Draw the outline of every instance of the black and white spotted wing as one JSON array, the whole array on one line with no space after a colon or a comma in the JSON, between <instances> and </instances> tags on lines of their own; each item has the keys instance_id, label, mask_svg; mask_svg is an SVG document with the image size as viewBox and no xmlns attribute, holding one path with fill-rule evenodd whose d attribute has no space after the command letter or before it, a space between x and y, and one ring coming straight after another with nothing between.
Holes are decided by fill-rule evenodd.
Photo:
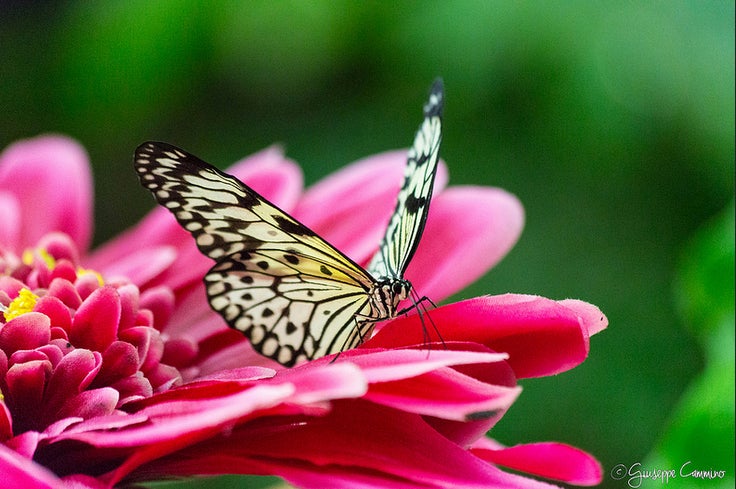
<instances>
[{"instance_id":1,"label":"black and white spotted wing","mask_svg":"<svg viewBox=\"0 0 736 489\"><path fill-rule=\"evenodd\" d=\"M355 318L370 318L374 316L369 293L375 281L360 267L314 233L235 178L167 143L146 142L135 151L135 167L143 186L150 190L158 202L170 210L182 226L192 234L200 251L217 262L204 278L210 305L233 327L245 333L256 350L286 365L292 365L302 359L310 359L356 346L372 327L371 323L356 322Z\"/></svg>"},{"instance_id":2,"label":"black and white spotted wing","mask_svg":"<svg viewBox=\"0 0 736 489\"><path fill-rule=\"evenodd\" d=\"M172 212L182 227L192 234L200 251L216 262L204 279L210 305L230 326L243 332L257 351L287 366L355 347L368 337L375 323L395 316L398 304L409 296L411 286L401 275L414 251L424 225L434 176L427 174L427 168L436 169L439 145L439 115L442 103L442 84L436 82L425 110L425 118L409 155L408 172L379 254L386 258L369 273L302 224L266 200L242 182L178 148L165 143L147 142L137 148L134 163L142 185L152 192L157 201Z\"/></svg>"},{"instance_id":3,"label":"black and white spotted wing","mask_svg":"<svg viewBox=\"0 0 736 489\"><path fill-rule=\"evenodd\" d=\"M427 217L438 163L441 138L441 120L444 95L442 79L437 79L431 88L428 102L424 108L424 119L416 135L412 146L409 150L403 183L399 193L395 209L389 221L388 227L377 252L368 266L369 273L375 277L402 278L420 240Z\"/></svg>"}]
</instances>

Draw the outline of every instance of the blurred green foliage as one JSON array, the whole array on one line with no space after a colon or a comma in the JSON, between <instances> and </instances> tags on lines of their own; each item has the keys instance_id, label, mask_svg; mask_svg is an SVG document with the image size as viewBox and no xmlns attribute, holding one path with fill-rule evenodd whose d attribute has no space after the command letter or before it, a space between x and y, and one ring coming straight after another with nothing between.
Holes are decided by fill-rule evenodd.
<instances>
[{"instance_id":1,"label":"blurred green foliage","mask_svg":"<svg viewBox=\"0 0 736 489\"><path fill-rule=\"evenodd\" d=\"M526 207L527 225L519 244L499 266L459 296L512 291L583 299L600 306L610 320L610 329L592 339L590 357L581 367L558 377L524 381L525 392L492 434L505 444L558 439L595 453L606 467L643 461L672 421L672 409L705 367L706 344L723 341L707 307L696 306L682 318L672 294L676 263L687 238L734 198L734 16L732 1L615 2L447 1L443 2L259 1L99 1L7 2L0 6L0 145L49 131L74 136L88 149L95 173L97 244L122 231L154 205L148 194L138 186L131 164L132 150L149 138L174 143L222 167L273 142L284 143L288 154L302 164L308 185L351 160L410 143L427 89L434 76L444 76L447 95L443 155L451 169L451 182L501 186L518 195ZM713 283L686 280L677 290L705 305L712 295L729 302L734 296ZM704 256L692 266L720 270L714 250L691 249ZM605 487L623 487L606 475Z\"/></svg>"},{"instance_id":2,"label":"blurred green foliage","mask_svg":"<svg viewBox=\"0 0 736 489\"><path fill-rule=\"evenodd\" d=\"M733 203L724 212L698 232L686 248L677 277L675 290L682 316L705 352L705 369L691 384L671 415L669 425L656 448L648 458L646 466L650 468L677 468L676 476L668 486L678 488L688 488L698 483L704 487L724 489L734 487L734 411L735 407L734 344L734 283L735 249L734 230L736 223ZM699 479L688 475L695 471L725 471L725 475L709 479ZM659 487L663 482L648 480L646 487Z\"/></svg>"}]
</instances>

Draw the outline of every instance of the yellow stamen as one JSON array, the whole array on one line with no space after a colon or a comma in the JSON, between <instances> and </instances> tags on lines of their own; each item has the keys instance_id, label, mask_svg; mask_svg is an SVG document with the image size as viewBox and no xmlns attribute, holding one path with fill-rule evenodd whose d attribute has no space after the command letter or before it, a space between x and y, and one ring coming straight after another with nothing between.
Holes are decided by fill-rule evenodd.
<instances>
[{"instance_id":1,"label":"yellow stamen","mask_svg":"<svg viewBox=\"0 0 736 489\"><path fill-rule=\"evenodd\" d=\"M18 296L8 306L3 313L6 322L28 312L32 311L39 297L26 288L20 289L20 291Z\"/></svg>"},{"instance_id":2,"label":"yellow stamen","mask_svg":"<svg viewBox=\"0 0 736 489\"><path fill-rule=\"evenodd\" d=\"M23 252L22 258L22 262L27 265L32 265L36 257L38 257L45 262L46 265L49 270L53 270L55 266L55 260L46 250L42 249L38 249L34 251L28 249Z\"/></svg>"},{"instance_id":3,"label":"yellow stamen","mask_svg":"<svg viewBox=\"0 0 736 489\"><path fill-rule=\"evenodd\" d=\"M95 270L82 268L83 267L79 267L77 270L77 276L81 276L87 274L93 274L96 276L99 286L103 286L105 285L104 280L101 274Z\"/></svg>"}]
</instances>

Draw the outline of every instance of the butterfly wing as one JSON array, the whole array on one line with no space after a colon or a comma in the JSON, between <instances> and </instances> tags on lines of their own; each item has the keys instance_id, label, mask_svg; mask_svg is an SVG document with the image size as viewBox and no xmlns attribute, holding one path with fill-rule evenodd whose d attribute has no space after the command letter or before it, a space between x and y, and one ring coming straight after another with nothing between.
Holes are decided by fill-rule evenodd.
<instances>
[{"instance_id":1,"label":"butterfly wing","mask_svg":"<svg viewBox=\"0 0 736 489\"><path fill-rule=\"evenodd\" d=\"M367 269L374 278L403 278L404 273L419 243L427 218L438 162L441 137L441 119L444 95L442 79L437 79L431 88L428 102L424 108L424 119L416 135L412 146L409 150L403 183L398 196L396 206L389 221L387 229L377 251Z\"/></svg>"},{"instance_id":2,"label":"butterfly wing","mask_svg":"<svg viewBox=\"0 0 736 489\"><path fill-rule=\"evenodd\" d=\"M372 315L368 292L374 280L360 267L305 226L269 202L237 179L167 143L147 142L136 148L135 167L142 185L152 192L158 202L172 212L183 228L192 234L200 251L217 262L204 278L210 304L230 326L243 332L257 351L289 367L302 359L311 359L357 346L369 332L373 324L355 319Z\"/></svg>"}]
</instances>

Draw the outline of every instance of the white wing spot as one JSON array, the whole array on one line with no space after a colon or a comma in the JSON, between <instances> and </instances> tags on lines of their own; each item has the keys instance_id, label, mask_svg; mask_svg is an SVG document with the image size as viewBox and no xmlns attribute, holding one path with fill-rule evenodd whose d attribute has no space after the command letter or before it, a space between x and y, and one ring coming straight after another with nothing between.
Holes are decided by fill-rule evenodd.
<instances>
[{"instance_id":1,"label":"white wing spot","mask_svg":"<svg viewBox=\"0 0 736 489\"><path fill-rule=\"evenodd\" d=\"M206 234L200 234L197 238L197 244L200 246L210 246L214 243L214 239L213 236Z\"/></svg>"}]
</instances>

